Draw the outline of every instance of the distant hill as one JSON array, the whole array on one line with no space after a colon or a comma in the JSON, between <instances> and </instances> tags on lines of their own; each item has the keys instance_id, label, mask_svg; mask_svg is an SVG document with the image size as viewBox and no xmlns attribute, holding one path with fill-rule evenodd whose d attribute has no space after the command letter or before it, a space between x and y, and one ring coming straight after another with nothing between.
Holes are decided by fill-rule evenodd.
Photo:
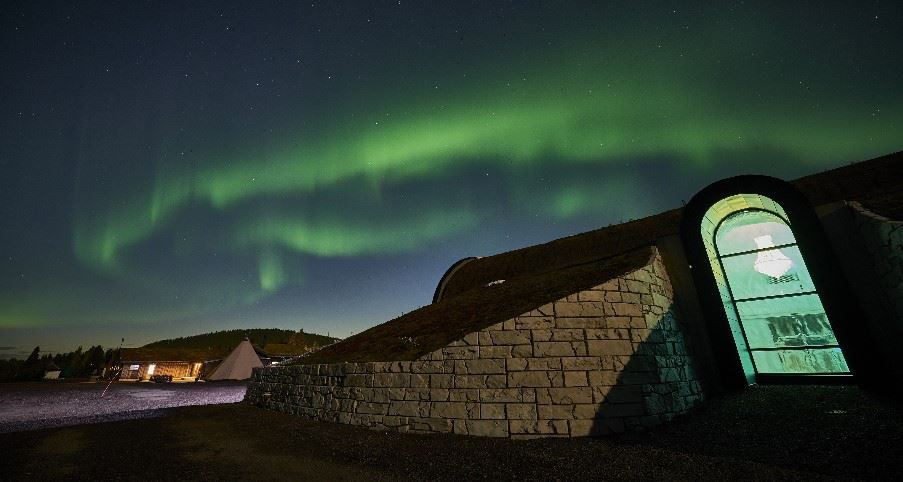
<instances>
[{"instance_id":1,"label":"distant hill","mask_svg":"<svg viewBox=\"0 0 903 482\"><path fill-rule=\"evenodd\" d=\"M292 355L301 353L339 341L339 339L312 333L307 333L302 330L298 331L270 328L264 329L244 329L228 330L158 341L145 345L141 348L171 348L217 350L230 350L236 346L247 336L253 344L269 355Z\"/></svg>"}]
</instances>

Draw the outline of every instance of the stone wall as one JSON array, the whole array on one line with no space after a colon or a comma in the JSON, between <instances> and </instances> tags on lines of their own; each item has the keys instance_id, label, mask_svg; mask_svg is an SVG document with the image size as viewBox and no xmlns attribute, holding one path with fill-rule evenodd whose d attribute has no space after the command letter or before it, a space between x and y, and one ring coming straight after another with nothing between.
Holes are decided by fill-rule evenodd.
<instances>
[{"instance_id":1,"label":"stone wall","mask_svg":"<svg viewBox=\"0 0 903 482\"><path fill-rule=\"evenodd\" d=\"M900 320L903 320L903 222L888 219L866 210L857 203L849 203L854 213L851 236L858 248L868 260L867 266L873 274L869 279L877 289L869 291L874 295L874 300L883 307L889 322L895 322L899 329Z\"/></svg>"},{"instance_id":2,"label":"stone wall","mask_svg":"<svg viewBox=\"0 0 903 482\"><path fill-rule=\"evenodd\" d=\"M409 432L446 432L494 437L576 436L599 435L659 424L685 412L703 397L694 367L693 347L684 336L685 331L673 303L673 292L658 251L647 266L474 333L413 361L311 365L255 369L245 400L266 408L327 421Z\"/></svg>"},{"instance_id":3,"label":"stone wall","mask_svg":"<svg viewBox=\"0 0 903 482\"><path fill-rule=\"evenodd\" d=\"M903 337L903 222L891 220L868 211L857 202L846 202L820 217L849 283L863 311L863 319L857 321L862 330L866 330L875 344L874 348L885 362L882 368L889 379L899 379L903 374L903 363L899 355L898 343Z\"/></svg>"}]
</instances>

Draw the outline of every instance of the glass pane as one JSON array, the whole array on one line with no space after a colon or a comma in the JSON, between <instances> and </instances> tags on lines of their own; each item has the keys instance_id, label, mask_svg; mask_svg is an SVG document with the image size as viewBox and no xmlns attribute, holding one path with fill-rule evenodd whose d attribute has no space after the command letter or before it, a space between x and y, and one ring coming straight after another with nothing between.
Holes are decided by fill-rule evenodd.
<instances>
[{"instance_id":1,"label":"glass pane","mask_svg":"<svg viewBox=\"0 0 903 482\"><path fill-rule=\"evenodd\" d=\"M794 246L743 255L722 258L722 262L733 293L734 299L740 299L814 291L815 287L807 270L798 247Z\"/></svg>"},{"instance_id":2,"label":"glass pane","mask_svg":"<svg viewBox=\"0 0 903 482\"><path fill-rule=\"evenodd\" d=\"M771 348L837 344L836 340L825 313L810 313L806 314L788 314L751 319L743 318L743 325L750 348Z\"/></svg>"},{"instance_id":3,"label":"glass pane","mask_svg":"<svg viewBox=\"0 0 903 482\"><path fill-rule=\"evenodd\" d=\"M716 234L716 245L720 255L724 255L753 250L763 247L795 243L795 239L790 229L779 216L763 211L754 210L740 212L730 215L723 221Z\"/></svg>"},{"instance_id":4,"label":"glass pane","mask_svg":"<svg viewBox=\"0 0 903 482\"><path fill-rule=\"evenodd\" d=\"M762 351L752 351L758 373L769 374L776 374L793 373L797 374L818 373L836 373L840 374L849 373L849 369L839 348L824 348L820 349L784 350Z\"/></svg>"}]
</instances>

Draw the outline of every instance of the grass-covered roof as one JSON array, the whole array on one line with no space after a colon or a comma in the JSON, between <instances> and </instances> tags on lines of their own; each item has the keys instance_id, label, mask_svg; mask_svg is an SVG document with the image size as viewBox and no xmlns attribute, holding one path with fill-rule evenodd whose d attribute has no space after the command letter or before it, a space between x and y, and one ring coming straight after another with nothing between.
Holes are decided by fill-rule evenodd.
<instances>
[{"instance_id":1,"label":"grass-covered roof","mask_svg":"<svg viewBox=\"0 0 903 482\"><path fill-rule=\"evenodd\" d=\"M659 238L679 233L681 209L675 209L648 217L512 251L474 260L461 267L447 283L442 300L379 325L301 359L299 363L317 363L410 360L430 352L466 335L536 308L544 304L626 273L645 265L651 253L649 248ZM811 175L792 181L816 206L843 200L855 200L878 214L894 219L903 219L903 151L878 158ZM501 284L486 287L495 280L507 280Z\"/></svg>"}]
</instances>

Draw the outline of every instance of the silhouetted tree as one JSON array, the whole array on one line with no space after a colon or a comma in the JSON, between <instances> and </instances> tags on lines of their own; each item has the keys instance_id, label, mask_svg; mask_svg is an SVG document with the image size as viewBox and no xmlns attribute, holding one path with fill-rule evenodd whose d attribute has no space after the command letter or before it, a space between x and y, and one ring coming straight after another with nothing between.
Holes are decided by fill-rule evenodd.
<instances>
[{"instance_id":1,"label":"silhouetted tree","mask_svg":"<svg viewBox=\"0 0 903 482\"><path fill-rule=\"evenodd\" d=\"M43 365L40 358L40 348L36 346L29 356L21 366L15 378L21 381L27 381L40 380L44 375Z\"/></svg>"}]
</instances>

